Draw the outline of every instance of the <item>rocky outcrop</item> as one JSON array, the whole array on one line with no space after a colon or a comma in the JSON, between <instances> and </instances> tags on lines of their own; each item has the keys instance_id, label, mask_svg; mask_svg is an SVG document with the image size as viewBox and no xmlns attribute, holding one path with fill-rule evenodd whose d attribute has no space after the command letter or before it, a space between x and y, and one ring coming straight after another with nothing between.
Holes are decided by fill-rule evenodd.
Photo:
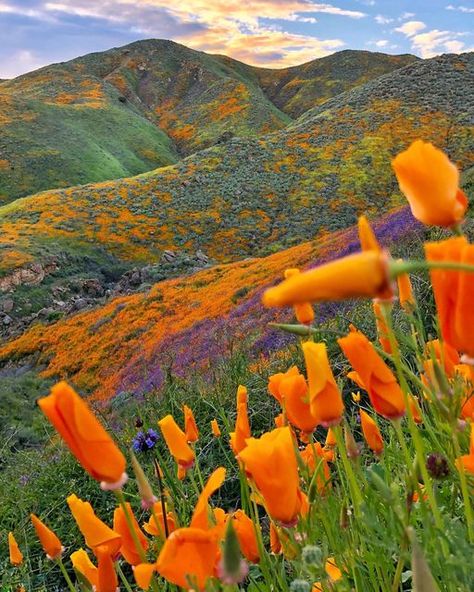
<instances>
[{"instance_id":1,"label":"rocky outcrop","mask_svg":"<svg viewBox=\"0 0 474 592\"><path fill-rule=\"evenodd\" d=\"M44 263L34 262L22 268L17 269L8 275L0 278L0 292L9 292L14 291L16 287L23 285L29 285L33 286L42 283L46 276L58 269L58 264L56 259Z\"/></svg>"}]
</instances>

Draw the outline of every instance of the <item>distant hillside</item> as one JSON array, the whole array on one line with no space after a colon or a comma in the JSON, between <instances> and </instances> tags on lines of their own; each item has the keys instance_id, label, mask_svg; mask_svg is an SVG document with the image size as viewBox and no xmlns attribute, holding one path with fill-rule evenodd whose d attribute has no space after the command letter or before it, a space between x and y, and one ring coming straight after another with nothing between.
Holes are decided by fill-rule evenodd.
<instances>
[{"instance_id":1,"label":"distant hillside","mask_svg":"<svg viewBox=\"0 0 474 592\"><path fill-rule=\"evenodd\" d=\"M311 61L302 65L278 70L256 68L255 73L268 98L279 108L284 112L295 118L299 117L304 112L323 103L330 98L406 65L420 59L410 54L393 56L381 53L364 51L344 50L323 58Z\"/></svg>"},{"instance_id":2,"label":"distant hillside","mask_svg":"<svg viewBox=\"0 0 474 592\"><path fill-rule=\"evenodd\" d=\"M208 55L169 41L147 40L104 52L92 54L64 63L52 65L10 81L0 81L0 203L42 190L130 176L176 162L180 157L236 137L254 137L283 128L296 115L330 97L407 63L416 58L355 51L344 52L287 70L268 70L253 68L230 58Z\"/></svg>"},{"instance_id":3,"label":"distant hillside","mask_svg":"<svg viewBox=\"0 0 474 592\"><path fill-rule=\"evenodd\" d=\"M259 138L236 139L194 155L174 165L133 178L44 193L21 199L0 209L0 276L1 306L9 318L3 321L7 330L15 321L44 309L54 319L62 310L50 310L54 301L61 301L87 279L97 279L104 287L135 266L158 265L162 278L180 274L180 269L161 266L167 249L179 257L196 256L198 251L211 260L222 263L270 253L350 226L363 211L374 217L393 210L403 203L390 164L391 158L416 138L428 139L447 151L461 168L468 193L472 188L472 175L467 170L473 160L474 53L457 56L451 55L418 62L343 94L310 111L284 130Z\"/></svg>"},{"instance_id":4,"label":"distant hillside","mask_svg":"<svg viewBox=\"0 0 474 592\"><path fill-rule=\"evenodd\" d=\"M190 276L157 283L145 293L113 299L103 306L48 326L36 325L12 342L0 347L0 361L7 365L0 376L29 374L33 368L43 377L67 378L83 391L105 400L123 393L141 394L160 387L167 376L184 376L195 370L209 370L217 360L228 356L237 348L252 342L255 357L281 348L289 341L288 336L266 326L271 321L291 321L291 310L269 310L263 308L260 301L263 287L280 280L285 268L297 266L302 268L345 255L360 248L356 229L352 227L318 240L306 243L261 259L254 258L226 265L219 265ZM413 234L420 227L406 207L380 219L375 228L380 241L387 246ZM334 313L332 304L318 309L318 319Z\"/></svg>"}]
</instances>

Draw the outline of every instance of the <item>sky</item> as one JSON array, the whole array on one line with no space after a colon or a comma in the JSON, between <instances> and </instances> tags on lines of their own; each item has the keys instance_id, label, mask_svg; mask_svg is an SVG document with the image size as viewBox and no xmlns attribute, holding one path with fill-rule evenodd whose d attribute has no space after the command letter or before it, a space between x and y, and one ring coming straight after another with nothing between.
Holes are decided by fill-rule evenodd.
<instances>
[{"instance_id":1,"label":"sky","mask_svg":"<svg viewBox=\"0 0 474 592\"><path fill-rule=\"evenodd\" d=\"M101 51L146 38L170 39L194 49L227 55L253 65L278 68L295 65L345 49L362 49L393 54L410 53L426 58L443 53L457 53L474 50L474 0L452 1L440 0L335 0L331 3L322 3L311 0L0 0L0 78L10 78L51 63L64 61L95 51Z\"/></svg>"}]
</instances>

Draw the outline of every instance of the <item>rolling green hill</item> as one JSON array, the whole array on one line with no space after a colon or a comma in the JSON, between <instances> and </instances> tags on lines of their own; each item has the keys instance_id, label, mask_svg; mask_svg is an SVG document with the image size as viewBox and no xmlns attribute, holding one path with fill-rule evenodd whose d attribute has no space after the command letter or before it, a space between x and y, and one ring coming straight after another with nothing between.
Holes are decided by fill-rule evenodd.
<instances>
[{"instance_id":1,"label":"rolling green hill","mask_svg":"<svg viewBox=\"0 0 474 592\"><path fill-rule=\"evenodd\" d=\"M169 41L148 40L46 67L12 80L0 81L0 204L42 190L130 176L176 162L181 157L216 144L224 143L234 137L255 137L284 128L294 116L330 97L414 60L414 56L390 56L354 51L344 52L287 70L268 70L253 68L230 58L208 55Z\"/></svg>"},{"instance_id":2,"label":"rolling green hill","mask_svg":"<svg viewBox=\"0 0 474 592\"><path fill-rule=\"evenodd\" d=\"M463 170L471 166L473 154L473 129L471 116L474 93L474 58L472 54L448 55L414 63L334 98L308 112L285 129L257 138L235 138L222 145L195 154L173 165L132 178L42 193L18 200L0 209L1 288L13 309L7 314L14 319L52 305L54 293L72 290L71 283L79 278L97 279L104 284L135 266L161 265L166 249L178 255L203 251L205 256L217 262L229 262L252 256L267 254L350 226L362 211L374 217L398 207L402 201L390 165L391 158L416 138L428 139L447 151ZM169 275L179 275L179 270L171 270Z\"/></svg>"}]
</instances>

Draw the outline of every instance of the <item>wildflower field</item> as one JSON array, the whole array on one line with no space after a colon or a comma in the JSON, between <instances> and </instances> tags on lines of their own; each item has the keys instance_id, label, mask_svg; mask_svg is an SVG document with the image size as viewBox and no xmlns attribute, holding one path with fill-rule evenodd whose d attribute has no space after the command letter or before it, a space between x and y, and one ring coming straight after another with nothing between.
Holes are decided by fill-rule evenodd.
<instances>
[{"instance_id":1,"label":"wildflower field","mask_svg":"<svg viewBox=\"0 0 474 592\"><path fill-rule=\"evenodd\" d=\"M474 546L474 431L471 427L474 415L474 250L465 233L468 200L460 185L458 169L441 150L418 139L392 161L393 171L415 219L425 227L427 239L419 253L412 247L404 258L393 258L364 215L358 219L359 248L304 272L293 266L280 269L283 281L257 294L266 310L292 310L291 317L273 318L272 329L285 336L280 347L256 357L237 349L215 365L212 377L174 377L125 407L91 405L66 382L59 382L37 402L51 428L43 453L5 453L6 469L0 478L2 549L0 583L3 590L56 590L109 592L145 590L341 592L466 591L474 589L470 559ZM328 318L323 303L347 302L352 304ZM190 351L196 344L191 337L186 344Z\"/></svg>"}]
</instances>

